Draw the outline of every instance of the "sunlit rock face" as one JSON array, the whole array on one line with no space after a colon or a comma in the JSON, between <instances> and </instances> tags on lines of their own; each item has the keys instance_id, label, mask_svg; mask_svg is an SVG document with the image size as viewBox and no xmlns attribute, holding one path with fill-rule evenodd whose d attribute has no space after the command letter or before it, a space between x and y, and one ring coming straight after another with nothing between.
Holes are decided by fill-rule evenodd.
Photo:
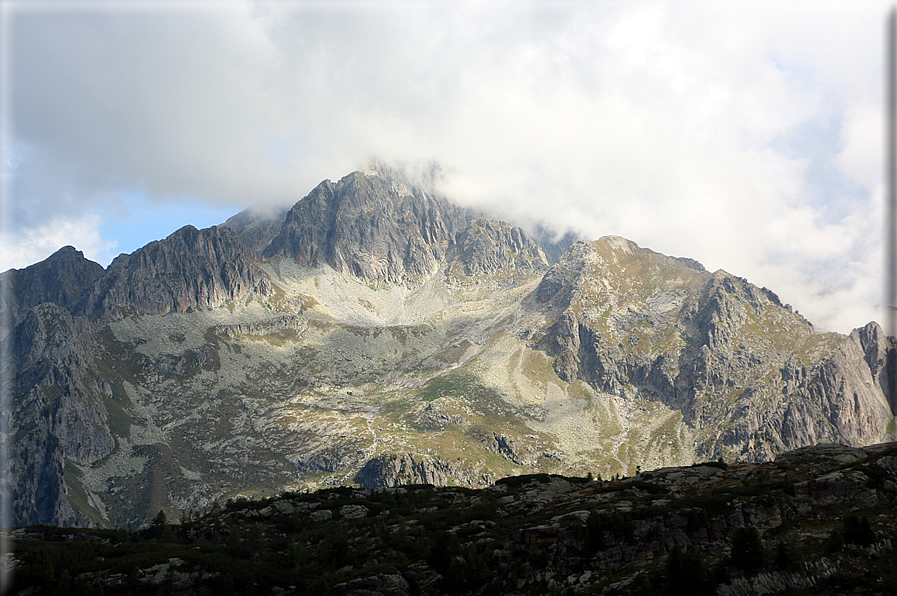
<instances>
[{"instance_id":1,"label":"sunlit rock face","mask_svg":"<svg viewBox=\"0 0 897 596\"><path fill-rule=\"evenodd\" d=\"M513 224L487 219L386 169L323 182L279 219L245 213L209 230L187 227L116 260L105 270L69 248L28 269L3 273L11 292L6 308L16 326L9 335L13 389L8 416L11 471L2 486L18 524L141 525L158 512L201 508L228 497L348 484L378 487L423 483L485 487L506 476L544 472L608 477L705 460L766 461L787 450L827 441L856 447L894 438L896 344L874 322L848 336L818 332L770 291L723 271L708 272L696 261L659 254L616 236L589 242L541 244Z\"/></svg>"},{"instance_id":2,"label":"sunlit rock face","mask_svg":"<svg viewBox=\"0 0 897 596\"><path fill-rule=\"evenodd\" d=\"M561 379L581 379L600 392L639 395L681 412L687 425L695 431L696 454L702 457L726 456L760 461L769 459L780 451L822 441L867 444L882 436L892 415L895 340L886 337L876 322L847 336L815 333L811 324L779 301L778 296L723 271L711 273L692 260L663 256L616 237L606 237L592 243L577 243L544 275L535 296L556 319L538 344L555 357L554 367Z\"/></svg>"},{"instance_id":3,"label":"sunlit rock face","mask_svg":"<svg viewBox=\"0 0 897 596\"><path fill-rule=\"evenodd\" d=\"M73 310L94 319L125 316L129 314L160 314L184 312L189 308L217 306L228 300L239 300L249 294L269 295L272 290L267 278L257 269L261 261L257 253L243 243L235 232L227 228L217 227L200 230L188 225L163 240L153 242L129 255L121 255L112 262L106 272Z\"/></svg>"},{"instance_id":4,"label":"sunlit rock face","mask_svg":"<svg viewBox=\"0 0 897 596\"><path fill-rule=\"evenodd\" d=\"M279 233L264 250L265 257L284 256L301 265L319 266L324 264L369 283L385 285L418 285L436 271L456 233L464 229L474 213L399 180L377 174L356 172L335 183L328 180L323 182L288 212Z\"/></svg>"}]
</instances>

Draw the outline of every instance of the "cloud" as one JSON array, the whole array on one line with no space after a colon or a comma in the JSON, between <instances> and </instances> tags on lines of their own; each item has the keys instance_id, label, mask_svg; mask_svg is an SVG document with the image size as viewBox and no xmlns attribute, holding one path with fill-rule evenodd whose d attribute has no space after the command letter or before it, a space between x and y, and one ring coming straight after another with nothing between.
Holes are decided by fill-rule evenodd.
<instances>
[{"instance_id":1,"label":"cloud","mask_svg":"<svg viewBox=\"0 0 897 596\"><path fill-rule=\"evenodd\" d=\"M39 226L18 230L7 229L0 233L0 272L22 267L22 263L35 263L46 258L63 246L72 245L83 252L86 258L97 261L102 260L115 248L115 243L103 239L98 231L103 222L97 215L92 214L78 218L52 219Z\"/></svg>"},{"instance_id":2,"label":"cloud","mask_svg":"<svg viewBox=\"0 0 897 596\"><path fill-rule=\"evenodd\" d=\"M139 4L130 9L71 4L38 11L17 5L7 45L11 114L14 214L23 229L39 227L48 211L71 221L115 209L124 194L139 193L152 203L181 199L236 206L294 203L322 179L340 177L376 156L389 161L438 160L446 169L441 188L452 197L517 219L545 220L591 237L617 233L663 253L696 258L712 269L722 268L773 289L821 327L846 331L876 316L880 263L881 47L886 3L804 3L532 2L234 3L191 4L185 9Z\"/></svg>"}]
</instances>

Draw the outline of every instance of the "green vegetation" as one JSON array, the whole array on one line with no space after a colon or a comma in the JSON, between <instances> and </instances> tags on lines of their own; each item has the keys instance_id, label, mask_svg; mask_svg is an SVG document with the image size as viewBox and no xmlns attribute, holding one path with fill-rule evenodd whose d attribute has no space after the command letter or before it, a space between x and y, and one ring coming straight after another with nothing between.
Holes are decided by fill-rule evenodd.
<instances>
[{"instance_id":1,"label":"green vegetation","mask_svg":"<svg viewBox=\"0 0 897 596\"><path fill-rule=\"evenodd\" d=\"M435 377L418 390L418 396L425 401L432 401L441 397L448 397L463 398L484 405L502 401L502 394L494 389L483 385L472 375L460 372L452 372Z\"/></svg>"},{"instance_id":2,"label":"green vegetation","mask_svg":"<svg viewBox=\"0 0 897 596\"><path fill-rule=\"evenodd\" d=\"M607 539L621 540L628 544L634 544L634 527L632 514L618 512L604 513L597 511L592 511L588 517L583 537L585 552L592 555L610 545Z\"/></svg>"},{"instance_id":3,"label":"green vegetation","mask_svg":"<svg viewBox=\"0 0 897 596\"><path fill-rule=\"evenodd\" d=\"M867 546L874 543L877 539L876 533L872 529L868 516L849 515L844 518L841 528L832 530L829 540L831 549L836 551L841 549L844 544L850 544L863 546Z\"/></svg>"}]
</instances>

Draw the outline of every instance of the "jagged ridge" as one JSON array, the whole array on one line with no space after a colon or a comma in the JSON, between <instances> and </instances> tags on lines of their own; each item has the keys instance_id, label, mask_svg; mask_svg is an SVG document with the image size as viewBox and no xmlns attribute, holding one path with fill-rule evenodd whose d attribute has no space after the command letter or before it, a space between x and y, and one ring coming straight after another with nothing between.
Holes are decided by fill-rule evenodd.
<instances>
[{"instance_id":1,"label":"jagged ridge","mask_svg":"<svg viewBox=\"0 0 897 596\"><path fill-rule=\"evenodd\" d=\"M273 293L273 289L266 277L258 270L260 259L257 253L247 247L232 230L221 227L198 230L192 226L185 226L162 241L155 241L131 254L118 256L86 295L73 310L94 319L110 316L119 317L131 313L164 314L170 312L185 312L188 308L217 306L227 300L238 300L251 293L266 295Z\"/></svg>"},{"instance_id":2,"label":"jagged ridge","mask_svg":"<svg viewBox=\"0 0 897 596\"><path fill-rule=\"evenodd\" d=\"M699 264L653 253L621 238L607 237L593 243L578 243L546 273L535 294L556 319L536 344L555 356L555 368L562 379L581 379L600 391L621 395L636 393L682 411L685 421L699 432L697 453L703 457L746 457L760 462L783 450L823 441L865 444L884 434L892 413L895 343L873 322L844 340L834 334L815 334L807 320L781 304L776 295L722 271L708 273ZM851 398L851 407L832 407L837 395Z\"/></svg>"},{"instance_id":3,"label":"jagged ridge","mask_svg":"<svg viewBox=\"0 0 897 596\"><path fill-rule=\"evenodd\" d=\"M356 172L335 183L324 181L289 211L279 233L263 251L265 257L281 256L293 259L300 265L318 266L326 264L335 269L374 284L405 284L416 285L433 273L455 236L474 216L473 212L457 207L444 199L398 181L375 174Z\"/></svg>"},{"instance_id":4,"label":"jagged ridge","mask_svg":"<svg viewBox=\"0 0 897 596\"><path fill-rule=\"evenodd\" d=\"M13 269L0 274L0 288L3 288L4 308L16 323L26 311L32 307L45 302L50 302L65 308L75 303L84 291L105 273L103 267L99 264L84 258L83 253L70 246L65 246L43 261L20 270Z\"/></svg>"}]
</instances>

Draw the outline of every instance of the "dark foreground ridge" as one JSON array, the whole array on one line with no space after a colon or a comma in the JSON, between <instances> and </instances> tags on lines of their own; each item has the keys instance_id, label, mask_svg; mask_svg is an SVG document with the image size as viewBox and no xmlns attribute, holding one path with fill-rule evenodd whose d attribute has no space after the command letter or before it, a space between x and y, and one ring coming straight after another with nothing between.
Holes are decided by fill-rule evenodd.
<instances>
[{"instance_id":1,"label":"dark foreground ridge","mask_svg":"<svg viewBox=\"0 0 897 596\"><path fill-rule=\"evenodd\" d=\"M730 465L716 462L642 472L631 478L603 480L543 474L507 478L484 490L422 485L371 489L339 487L312 493L290 493L260 501L237 500L202 512L184 512L178 524L160 514L150 526L139 531L33 527L14 529L14 592L32 594L336 594L340 595L485 594L896 594L894 541L897 537L897 442L859 448L823 444L783 453L772 463Z\"/></svg>"}]
</instances>

